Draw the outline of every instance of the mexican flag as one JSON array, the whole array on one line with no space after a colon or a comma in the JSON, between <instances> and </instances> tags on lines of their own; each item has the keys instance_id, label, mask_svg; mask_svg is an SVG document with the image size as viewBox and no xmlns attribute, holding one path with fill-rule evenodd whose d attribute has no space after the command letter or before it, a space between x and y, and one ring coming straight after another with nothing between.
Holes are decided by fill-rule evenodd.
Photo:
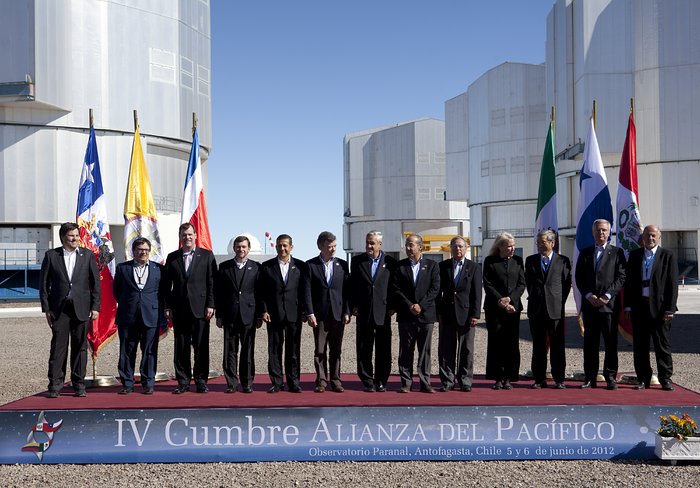
<instances>
[{"instance_id":1,"label":"mexican flag","mask_svg":"<svg viewBox=\"0 0 700 488\"><path fill-rule=\"evenodd\" d=\"M543 157L540 175L538 197L534 237L534 249L537 253L537 233L543 230L552 229L557 235L554 251L558 252L559 247L556 192L555 173L554 134L553 123L550 121Z\"/></svg>"}]
</instances>

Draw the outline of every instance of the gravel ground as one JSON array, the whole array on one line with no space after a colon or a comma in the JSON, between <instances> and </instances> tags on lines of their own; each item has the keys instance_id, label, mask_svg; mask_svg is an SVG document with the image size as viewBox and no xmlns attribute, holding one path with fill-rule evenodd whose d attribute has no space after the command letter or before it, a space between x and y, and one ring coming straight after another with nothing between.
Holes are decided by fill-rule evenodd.
<instances>
[{"instance_id":1,"label":"gravel ground","mask_svg":"<svg viewBox=\"0 0 700 488\"><path fill-rule=\"evenodd\" d=\"M116 487L138 485L167 486L254 486L258 487L305 486L379 486L396 487L422 485L439 487L468 486L493 487L570 486L594 487L629 486L675 487L679 485L694 485L700 475L700 464L689 463L673 466L659 462L615 461L480 461L458 462L290 462L225 464L221 463L186 464L78 465L0 465L0 486L84 486L107 485ZM50 332L43 318L0 318L2 362L2 387L0 391L0 405L45 390ZM679 300L680 313L674 322L673 332L675 383L700 392L700 289L686 289L681 292ZM569 374L582 368L582 341L574 318L567 320L567 361ZM102 349L97 366L97 375L115 375L119 344L114 340ZM355 365L354 328L352 322L346 329L343 365L344 374L354 375ZM475 340L475 372L482 375L485 370L486 330L480 323ZM523 375L529 368L531 346L527 320L523 317L521 325L521 371ZM313 372L312 331L306 326L302 340L302 372ZM159 353L159 370L172 374L172 338L161 341ZM216 369L221 363L223 333L212 326L211 341L211 366ZM631 347L620 338L620 372L633 372ZM256 346L256 357L262 376L266 363L266 332L261 328ZM437 332L434 336L433 372L437 371ZM395 366L398 352L398 339L395 333L393 353Z\"/></svg>"}]
</instances>

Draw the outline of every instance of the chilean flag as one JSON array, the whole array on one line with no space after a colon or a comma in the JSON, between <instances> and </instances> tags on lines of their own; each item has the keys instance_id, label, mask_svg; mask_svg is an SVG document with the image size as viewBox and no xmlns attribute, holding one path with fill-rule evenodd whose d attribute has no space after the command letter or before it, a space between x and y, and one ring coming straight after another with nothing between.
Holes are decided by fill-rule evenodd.
<instances>
[{"instance_id":1,"label":"chilean flag","mask_svg":"<svg viewBox=\"0 0 700 488\"><path fill-rule=\"evenodd\" d=\"M196 246L212 251L212 247L205 201L197 129L195 127L193 138L192 147L189 159L183 198L183 205L181 217L181 223L191 223L194 227L196 234Z\"/></svg>"},{"instance_id":2,"label":"chilean flag","mask_svg":"<svg viewBox=\"0 0 700 488\"><path fill-rule=\"evenodd\" d=\"M114 250L109 227L94 128L91 127L81 175L77 201L76 221L79 227L80 237L80 245L90 250L95 256L100 276L101 292L101 309L97 320L93 321L88 332L88 340L92 350L93 360L97 358L98 352L116 332L115 318L117 305L113 293L113 284L115 269Z\"/></svg>"}]
</instances>

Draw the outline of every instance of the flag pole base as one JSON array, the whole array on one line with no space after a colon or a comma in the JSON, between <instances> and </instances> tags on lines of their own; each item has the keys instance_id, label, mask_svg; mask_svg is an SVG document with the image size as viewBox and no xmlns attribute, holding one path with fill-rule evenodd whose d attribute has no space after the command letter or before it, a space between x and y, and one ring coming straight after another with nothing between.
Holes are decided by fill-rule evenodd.
<instances>
[{"instance_id":1,"label":"flag pole base","mask_svg":"<svg viewBox=\"0 0 700 488\"><path fill-rule=\"evenodd\" d=\"M97 375L96 377L90 376L85 376L85 384L86 388L105 387L115 386L120 384L118 380L114 376L102 375Z\"/></svg>"}]
</instances>

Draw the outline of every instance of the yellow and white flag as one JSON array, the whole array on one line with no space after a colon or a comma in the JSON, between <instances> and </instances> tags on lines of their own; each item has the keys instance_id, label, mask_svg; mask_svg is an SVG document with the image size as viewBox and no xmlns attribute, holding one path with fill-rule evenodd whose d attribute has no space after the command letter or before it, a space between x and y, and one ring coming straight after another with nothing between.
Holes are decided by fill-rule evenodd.
<instances>
[{"instance_id":1,"label":"yellow and white flag","mask_svg":"<svg viewBox=\"0 0 700 488\"><path fill-rule=\"evenodd\" d=\"M124 227L125 253L127 259L133 259L132 244L137 237L145 237L151 241L151 252L149 259L163 264L165 260L163 254L158 229L158 219L147 169L141 143L139 129L137 128L134 135L128 183L124 207L125 229Z\"/></svg>"}]
</instances>

